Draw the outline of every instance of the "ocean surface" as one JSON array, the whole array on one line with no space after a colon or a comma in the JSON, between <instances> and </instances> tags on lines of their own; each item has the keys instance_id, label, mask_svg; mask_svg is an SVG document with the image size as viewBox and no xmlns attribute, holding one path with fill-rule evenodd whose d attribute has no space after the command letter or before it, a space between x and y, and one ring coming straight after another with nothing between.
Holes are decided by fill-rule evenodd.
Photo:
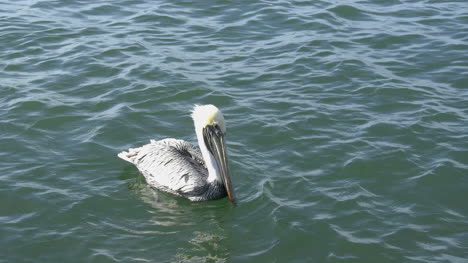
<instances>
[{"instance_id":1,"label":"ocean surface","mask_svg":"<svg viewBox=\"0 0 468 263\"><path fill-rule=\"evenodd\" d=\"M376 1L151 1L147 0L105 1L24 1L0 1L0 262L359 262L468 262L468 6L466 0ZM223 111L227 124L227 145L231 172L238 203L234 206L226 199L196 203L152 189L133 166L117 158L117 152L148 143L150 139L173 137L196 143L190 112L194 104L215 104Z\"/></svg>"}]
</instances>

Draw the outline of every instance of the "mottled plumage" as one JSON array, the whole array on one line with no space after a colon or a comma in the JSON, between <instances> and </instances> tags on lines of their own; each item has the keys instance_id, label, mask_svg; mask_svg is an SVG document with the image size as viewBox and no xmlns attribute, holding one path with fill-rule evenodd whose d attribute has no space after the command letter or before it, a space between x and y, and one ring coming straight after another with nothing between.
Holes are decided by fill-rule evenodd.
<instances>
[{"instance_id":1,"label":"mottled plumage","mask_svg":"<svg viewBox=\"0 0 468 263\"><path fill-rule=\"evenodd\" d=\"M150 143L138 148L129 149L128 152L122 152L117 156L135 165L145 178L150 185L163 191L187 198L193 201L201 201L218 199L226 196L226 191L223 185L218 182L210 184L207 183L208 172L201 154L191 143L177 139L170 138L157 141L151 139Z\"/></svg>"},{"instance_id":2,"label":"mottled plumage","mask_svg":"<svg viewBox=\"0 0 468 263\"><path fill-rule=\"evenodd\" d=\"M183 140L171 139L166 139L158 141L153 140L144 146L119 153L119 157L135 165L142 173L150 185L161 190L196 201L212 200L222 198L227 195L231 202L235 201L229 171L224 139L226 129L223 115L214 105L203 105L195 106L192 115L199 146L201 151L196 150L191 144Z\"/></svg>"}]
</instances>

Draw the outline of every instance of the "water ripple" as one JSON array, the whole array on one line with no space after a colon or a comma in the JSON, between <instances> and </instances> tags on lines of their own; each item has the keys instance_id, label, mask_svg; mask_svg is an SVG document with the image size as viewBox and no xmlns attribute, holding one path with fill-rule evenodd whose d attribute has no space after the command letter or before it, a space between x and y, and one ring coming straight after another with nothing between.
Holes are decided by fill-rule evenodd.
<instances>
[{"instance_id":1,"label":"water ripple","mask_svg":"<svg viewBox=\"0 0 468 263\"><path fill-rule=\"evenodd\" d=\"M466 108L466 72L468 55L467 15L462 1L429 1L412 2L390 1L352 1L345 3L318 1L234 2L99 1L94 3L39 0L0 4L0 69L0 156L1 160L0 195L4 205L0 209L2 262L61 261L65 256L72 262L95 261L262 262L347 261L372 262L380 260L392 262L463 262L467 256L466 170L468 112ZM227 139L231 168L239 203L234 208L222 200L205 203L193 203L151 189L134 169L116 158L116 152L155 139L174 137L195 141L189 113L192 104L216 103L226 116L229 133Z\"/></svg>"}]
</instances>

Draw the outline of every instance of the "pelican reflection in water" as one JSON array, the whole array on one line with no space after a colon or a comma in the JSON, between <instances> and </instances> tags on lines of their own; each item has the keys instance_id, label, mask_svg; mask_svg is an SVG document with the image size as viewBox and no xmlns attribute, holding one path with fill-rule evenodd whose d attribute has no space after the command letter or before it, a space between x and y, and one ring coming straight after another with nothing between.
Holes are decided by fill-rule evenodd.
<instances>
[{"instance_id":1,"label":"pelican reflection in water","mask_svg":"<svg viewBox=\"0 0 468 263\"><path fill-rule=\"evenodd\" d=\"M187 198L192 201L202 201L219 199L227 196L231 202L235 202L228 165L224 139L226 129L223 115L215 105L195 105L191 116L193 120L200 150L195 149L193 145L186 141L170 138L157 141L151 140L150 143L137 148L132 148L118 154L119 157L135 165L145 178L149 185L166 192Z\"/></svg>"}]
</instances>

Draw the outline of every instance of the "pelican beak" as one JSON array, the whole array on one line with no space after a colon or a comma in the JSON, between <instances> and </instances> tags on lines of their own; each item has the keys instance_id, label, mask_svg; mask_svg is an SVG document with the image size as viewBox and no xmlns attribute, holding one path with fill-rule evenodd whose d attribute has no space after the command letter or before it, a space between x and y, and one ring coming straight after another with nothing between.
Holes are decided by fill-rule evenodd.
<instances>
[{"instance_id":1,"label":"pelican beak","mask_svg":"<svg viewBox=\"0 0 468 263\"><path fill-rule=\"evenodd\" d=\"M229 200L233 203L235 203L235 199L229 170L228 165L226 150L224 140L224 135L222 131L219 126L215 124L216 125L207 125L203 130L203 132L205 143L217 162L220 172L222 180L226 189Z\"/></svg>"}]
</instances>

